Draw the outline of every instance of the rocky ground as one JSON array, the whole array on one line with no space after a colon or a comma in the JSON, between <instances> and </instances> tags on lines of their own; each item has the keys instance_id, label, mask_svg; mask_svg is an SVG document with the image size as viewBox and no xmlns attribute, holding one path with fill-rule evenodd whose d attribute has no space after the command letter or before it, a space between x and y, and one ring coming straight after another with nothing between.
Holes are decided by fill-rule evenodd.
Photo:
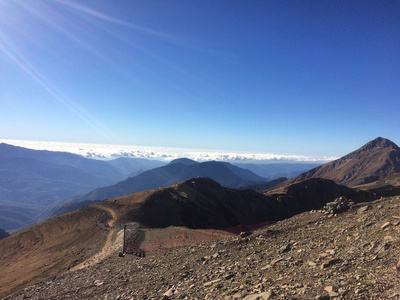
<instances>
[{"instance_id":1,"label":"rocky ground","mask_svg":"<svg viewBox=\"0 0 400 300\"><path fill-rule=\"evenodd\" d=\"M396 196L353 206L348 211L335 213L331 206L326 210L307 212L256 231L196 245L188 245L169 249L146 252L146 258L129 255L118 257L119 249L103 260L95 264L69 273L46 282L38 282L4 299L166 299L347 299L400 299L400 273L396 268L400 255L400 197Z\"/></svg>"}]
</instances>

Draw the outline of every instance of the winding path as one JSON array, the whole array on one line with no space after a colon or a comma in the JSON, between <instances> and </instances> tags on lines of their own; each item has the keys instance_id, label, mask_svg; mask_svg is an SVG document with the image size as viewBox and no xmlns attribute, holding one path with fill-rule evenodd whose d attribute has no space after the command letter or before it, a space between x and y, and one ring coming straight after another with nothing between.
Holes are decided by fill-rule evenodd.
<instances>
[{"instance_id":1,"label":"winding path","mask_svg":"<svg viewBox=\"0 0 400 300\"><path fill-rule=\"evenodd\" d=\"M70 271L73 271L89 266L102 260L117 249L122 243L123 239L123 229L118 232L113 228L113 226L117 217L115 210L100 204L96 204L96 208L106 211L111 216L111 220L108 221L111 230L109 232L105 243L100 251L82 262L75 266L70 269Z\"/></svg>"}]
</instances>

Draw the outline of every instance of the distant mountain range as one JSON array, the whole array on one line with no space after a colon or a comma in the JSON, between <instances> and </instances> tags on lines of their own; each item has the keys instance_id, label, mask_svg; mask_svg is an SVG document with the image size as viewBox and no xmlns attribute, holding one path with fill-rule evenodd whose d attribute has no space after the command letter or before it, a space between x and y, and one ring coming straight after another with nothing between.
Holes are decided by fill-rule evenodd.
<instances>
[{"instance_id":1,"label":"distant mountain range","mask_svg":"<svg viewBox=\"0 0 400 300\"><path fill-rule=\"evenodd\" d=\"M200 163L187 159L180 159L173 161L169 164L161 161L122 157L106 161L85 158L71 153L28 149L2 143L0 147L0 227L12 232L54 215L58 215L79 207L75 201L93 201L127 194L156 187L166 186L192 177L203 176L213 178L224 186L238 188L268 181L278 174L291 174L297 170L297 174L308 165L296 165L288 166L284 164L258 165L246 164L247 167L255 169L257 173L268 174L272 177L267 178L257 175L249 170L223 162L212 162ZM74 197L87 193L87 195Z\"/></svg>"},{"instance_id":2,"label":"distant mountain range","mask_svg":"<svg viewBox=\"0 0 400 300\"><path fill-rule=\"evenodd\" d=\"M200 163L189 159L184 158L171 161L168 165L146 171L136 176L128 178L113 185L96 189L84 195L72 197L68 202L75 202L89 200L94 201L98 201L106 199L130 194L151 189L168 186L180 182L189 178L202 177L208 177L216 181L223 186L233 188L239 188L267 181L267 179L257 175L248 170L240 168L224 162L217 162L213 161Z\"/></svg>"},{"instance_id":3,"label":"distant mountain range","mask_svg":"<svg viewBox=\"0 0 400 300\"><path fill-rule=\"evenodd\" d=\"M353 186L373 181L398 172L400 169L398 165L400 160L399 150L397 146L387 139L377 138L355 151L339 159L303 173L291 179L280 178L270 181L257 175L246 169L239 168L228 163L214 162L199 163L186 159L181 159L173 161L167 166L149 170L137 176L129 178L116 184L107 187L99 188L82 196L76 197L72 201L99 201L104 199L113 198L155 188L168 186L186 180L187 178L206 177L213 179L224 187L239 189L244 188L251 188L261 193L281 186L288 186L292 184L315 178L322 179L329 179L341 185ZM326 189L326 194L333 187L321 184L325 181L320 181L317 186L322 189ZM309 200L305 199L299 202L298 194L294 199L303 206ZM375 194L384 195L386 191L379 191ZM310 209L319 205L305 205ZM310 190L309 185L307 192L301 192L306 196ZM391 194L397 190L392 189ZM320 201L324 202L323 196Z\"/></svg>"},{"instance_id":4,"label":"distant mountain range","mask_svg":"<svg viewBox=\"0 0 400 300\"><path fill-rule=\"evenodd\" d=\"M65 204L61 202L67 197L92 190L97 187L113 184L140 170L146 170L152 167L163 165L163 163L140 159L124 161L124 167L118 167L121 159L109 162L85 158L71 153L33 150L1 143L0 148L0 228L11 231L33 223L45 216L54 209Z\"/></svg>"},{"instance_id":5,"label":"distant mountain range","mask_svg":"<svg viewBox=\"0 0 400 300\"><path fill-rule=\"evenodd\" d=\"M400 148L390 140L378 137L355 151L348 154L338 159L315 168L301 174L285 182L285 184L293 183L312 178L320 178L331 179L337 183L351 187L370 183L394 174L400 172Z\"/></svg>"},{"instance_id":6,"label":"distant mountain range","mask_svg":"<svg viewBox=\"0 0 400 300\"><path fill-rule=\"evenodd\" d=\"M169 186L190 178L207 177L227 188L243 189L250 186L259 191L266 191L281 185L288 185L312 178L330 179L338 184L354 187L375 181L400 172L400 150L392 141L382 138L377 138L355 151L337 160L314 168L286 181L282 177L270 183L270 178L262 177L251 171L228 163L211 161L201 163L187 159L178 159L166 164L160 162L141 159L121 158L110 161L88 159L69 153L32 150L0 143L0 227L11 232L50 216L58 215L83 206L93 201L99 201L147 190ZM297 172L302 168L312 166L299 164L290 166L281 165L271 165L270 174ZM376 190L376 194L383 195L388 192L392 194L397 192L397 188L384 187ZM268 171L264 165L240 164L253 169Z\"/></svg>"}]
</instances>

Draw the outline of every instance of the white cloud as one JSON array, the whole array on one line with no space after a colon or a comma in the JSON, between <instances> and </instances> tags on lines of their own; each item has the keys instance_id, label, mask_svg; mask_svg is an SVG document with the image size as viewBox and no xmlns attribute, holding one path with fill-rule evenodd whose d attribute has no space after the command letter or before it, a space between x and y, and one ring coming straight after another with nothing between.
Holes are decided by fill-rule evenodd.
<instances>
[{"instance_id":1,"label":"white cloud","mask_svg":"<svg viewBox=\"0 0 400 300\"><path fill-rule=\"evenodd\" d=\"M198 161L208 161L212 160L219 161L243 161L264 163L271 162L312 162L321 163L337 159L337 157L319 156L321 157L311 156L287 155L260 153L238 153L232 152L199 150L178 148L155 147L116 145L87 144L52 142L29 141L9 140L0 140L2 142L13 145L38 150L63 151L81 155L89 158L104 159L108 159L120 157L126 157L155 159L168 161L179 158L187 158Z\"/></svg>"}]
</instances>

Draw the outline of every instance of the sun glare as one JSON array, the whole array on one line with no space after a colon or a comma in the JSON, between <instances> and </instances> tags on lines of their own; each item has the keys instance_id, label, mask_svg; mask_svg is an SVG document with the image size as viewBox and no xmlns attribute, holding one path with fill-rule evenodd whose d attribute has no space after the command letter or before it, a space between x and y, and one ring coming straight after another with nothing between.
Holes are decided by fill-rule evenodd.
<instances>
[{"instance_id":1,"label":"sun glare","mask_svg":"<svg viewBox=\"0 0 400 300\"><path fill-rule=\"evenodd\" d=\"M8 3L6 0L0 3L0 50L7 59L12 62L27 76L50 95L50 99L52 99L62 106L88 125L100 135L113 142L113 134L99 121L89 113L80 105L73 100L65 96L63 91L57 88L51 83L51 79L42 70L40 61L30 61L28 53L33 49L41 46L35 38L28 39L30 43L38 43L33 45L22 39L19 33L19 28L24 27L29 27L25 22L32 19L31 24L30 32L33 36L42 34L35 32L44 25L51 30L55 30L61 33L79 45L88 49L96 55L101 56L101 54L93 48L91 48L74 33L64 29L63 25L56 21L54 17L59 17L51 7L39 1L31 2L24 1Z\"/></svg>"}]
</instances>

